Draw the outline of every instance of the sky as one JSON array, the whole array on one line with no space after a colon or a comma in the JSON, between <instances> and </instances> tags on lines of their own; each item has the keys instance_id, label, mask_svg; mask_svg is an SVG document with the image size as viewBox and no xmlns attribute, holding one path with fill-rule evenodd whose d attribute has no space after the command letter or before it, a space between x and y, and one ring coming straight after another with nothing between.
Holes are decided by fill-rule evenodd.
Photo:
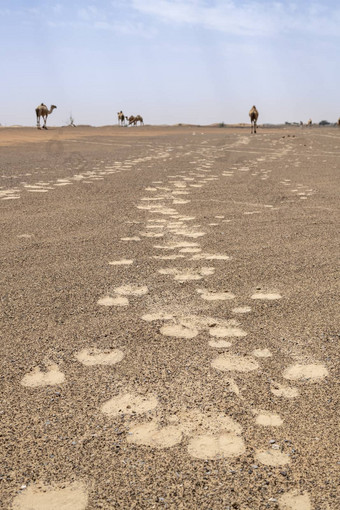
<instances>
[{"instance_id":1,"label":"sky","mask_svg":"<svg viewBox=\"0 0 340 510\"><path fill-rule=\"evenodd\" d=\"M0 125L35 125L35 107L41 103L58 105L47 122L51 125L67 124L71 113L76 124L104 125L117 123L117 112L123 110L125 115L142 115L146 124L194 123L199 124L248 122L248 110L255 104L259 111L259 123L305 122L311 117L314 123L324 119L335 123L340 114L340 0L55 0L0 0Z\"/></svg>"}]
</instances>

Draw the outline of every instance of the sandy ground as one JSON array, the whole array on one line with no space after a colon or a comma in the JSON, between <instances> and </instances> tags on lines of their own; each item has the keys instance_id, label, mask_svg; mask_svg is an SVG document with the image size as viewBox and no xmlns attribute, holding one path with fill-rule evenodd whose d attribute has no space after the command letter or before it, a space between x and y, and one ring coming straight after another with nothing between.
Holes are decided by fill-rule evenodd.
<instances>
[{"instance_id":1,"label":"sandy ground","mask_svg":"<svg viewBox=\"0 0 340 510\"><path fill-rule=\"evenodd\" d=\"M339 388L337 292L338 216L337 172L340 166L340 130L333 128L259 129L257 136L250 136L248 129L166 128L51 129L46 132L33 129L0 129L1 311L1 352L2 436L1 509L29 510L142 509L336 510L339 506L338 492L339 454L338 432Z\"/></svg>"}]
</instances>

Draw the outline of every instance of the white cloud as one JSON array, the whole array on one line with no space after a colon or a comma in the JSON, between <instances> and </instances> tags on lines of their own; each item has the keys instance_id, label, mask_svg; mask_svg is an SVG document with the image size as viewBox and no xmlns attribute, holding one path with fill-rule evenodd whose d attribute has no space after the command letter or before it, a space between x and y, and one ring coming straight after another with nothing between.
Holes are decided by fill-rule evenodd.
<instances>
[{"instance_id":1,"label":"white cloud","mask_svg":"<svg viewBox=\"0 0 340 510\"><path fill-rule=\"evenodd\" d=\"M299 4L291 2L287 2L250 0L246 3L229 0L131 0L132 7L138 12L152 16L164 22L175 24L196 26L236 35L260 35L265 36L293 32L333 35L339 35L340 15L340 5L331 6L330 4L317 2Z\"/></svg>"},{"instance_id":2,"label":"white cloud","mask_svg":"<svg viewBox=\"0 0 340 510\"><path fill-rule=\"evenodd\" d=\"M97 20L99 17L101 21L106 21L106 15L103 11L99 11L95 6L90 5L82 8L78 10L78 16L81 20L86 21Z\"/></svg>"},{"instance_id":3,"label":"white cloud","mask_svg":"<svg viewBox=\"0 0 340 510\"><path fill-rule=\"evenodd\" d=\"M201 0L112 0L108 2L96 2L96 0L74 4L63 0L59 0L55 5L42 4L40 8L24 7L19 11L10 8L0 9L0 13L27 19L37 20L42 18L50 20L55 25L83 23L87 28L107 30L128 34L133 33L150 38L160 31L159 23L163 23L172 26L201 28L225 34L240 36L257 36L270 37L283 35L288 37L296 35L309 35L339 38L340 14L340 4L338 0Z\"/></svg>"},{"instance_id":4,"label":"white cloud","mask_svg":"<svg viewBox=\"0 0 340 510\"><path fill-rule=\"evenodd\" d=\"M55 14L60 14L62 12L63 6L59 3L58 3L52 6L52 12Z\"/></svg>"}]
</instances>

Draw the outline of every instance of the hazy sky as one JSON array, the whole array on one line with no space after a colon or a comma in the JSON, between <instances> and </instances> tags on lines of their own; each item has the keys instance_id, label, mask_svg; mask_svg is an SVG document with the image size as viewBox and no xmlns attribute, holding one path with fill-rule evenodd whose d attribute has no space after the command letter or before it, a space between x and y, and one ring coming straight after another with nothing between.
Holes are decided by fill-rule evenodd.
<instances>
[{"instance_id":1,"label":"hazy sky","mask_svg":"<svg viewBox=\"0 0 340 510\"><path fill-rule=\"evenodd\" d=\"M340 0L100 0L0 0L0 124L5 125L16 124L35 125L35 107L42 102L58 105L49 120L50 125L60 125L66 122L72 112L75 122L98 125L117 123L117 111L122 109L126 115L141 114L146 123L180 123L247 122L249 108L255 103L260 112L260 122L307 121L310 116L315 123L325 119L334 122L340 115Z\"/></svg>"}]
</instances>

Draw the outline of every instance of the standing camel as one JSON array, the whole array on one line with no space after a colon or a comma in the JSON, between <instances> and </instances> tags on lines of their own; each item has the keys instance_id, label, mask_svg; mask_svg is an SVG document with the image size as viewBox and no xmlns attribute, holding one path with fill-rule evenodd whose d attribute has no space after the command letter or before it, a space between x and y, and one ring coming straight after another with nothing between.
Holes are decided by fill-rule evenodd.
<instances>
[{"instance_id":1,"label":"standing camel","mask_svg":"<svg viewBox=\"0 0 340 510\"><path fill-rule=\"evenodd\" d=\"M52 111L58 106L52 105L51 106L49 111L47 107L45 104L41 103L35 110L37 119L37 128L41 130L40 123L40 117L42 117L44 121L43 128L43 129L47 129L46 124L47 119L48 115L52 113Z\"/></svg>"},{"instance_id":2,"label":"standing camel","mask_svg":"<svg viewBox=\"0 0 340 510\"><path fill-rule=\"evenodd\" d=\"M337 122L337 126L340 127L340 117L339 117Z\"/></svg>"},{"instance_id":3,"label":"standing camel","mask_svg":"<svg viewBox=\"0 0 340 510\"><path fill-rule=\"evenodd\" d=\"M256 133L257 124L257 120L259 115L258 111L254 105L249 112L249 115L251 123L251 133Z\"/></svg>"},{"instance_id":4,"label":"standing camel","mask_svg":"<svg viewBox=\"0 0 340 510\"><path fill-rule=\"evenodd\" d=\"M118 117L118 125L124 126L125 124L125 117L122 111L121 111L117 113Z\"/></svg>"},{"instance_id":5,"label":"standing camel","mask_svg":"<svg viewBox=\"0 0 340 510\"><path fill-rule=\"evenodd\" d=\"M307 126L311 126L312 124L312 119L310 118L307 122Z\"/></svg>"}]
</instances>

